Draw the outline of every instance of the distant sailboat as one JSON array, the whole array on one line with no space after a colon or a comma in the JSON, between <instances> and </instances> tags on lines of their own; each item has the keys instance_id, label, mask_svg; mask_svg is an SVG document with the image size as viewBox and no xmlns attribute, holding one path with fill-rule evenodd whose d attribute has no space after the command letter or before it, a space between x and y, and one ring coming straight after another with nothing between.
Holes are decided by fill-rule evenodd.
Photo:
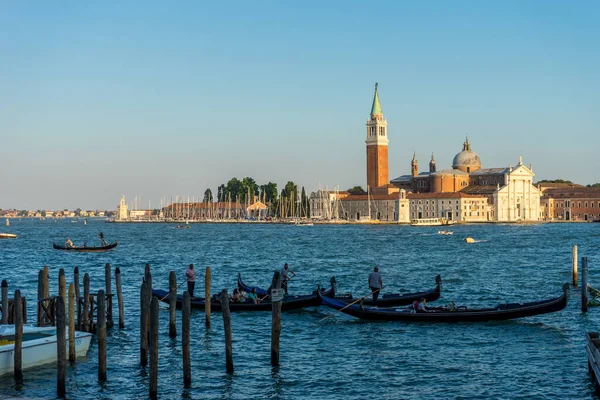
<instances>
[{"instance_id":1,"label":"distant sailboat","mask_svg":"<svg viewBox=\"0 0 600 400\"><path fill-rule=\"evenodd\" d=\"M84 225L87 225L87 221L88 220L84 219Z\"/></svg>"},{"instance_id":2,"label":"distant sailboat","mask_svg":"<svg viewBox=\"0 0 600 400\"><path fill-rule=\"evenodd\" d=\"M9 227L10 226L10 222L8 218L6 218L6 226Z\"/></svg>"}]
</instances>

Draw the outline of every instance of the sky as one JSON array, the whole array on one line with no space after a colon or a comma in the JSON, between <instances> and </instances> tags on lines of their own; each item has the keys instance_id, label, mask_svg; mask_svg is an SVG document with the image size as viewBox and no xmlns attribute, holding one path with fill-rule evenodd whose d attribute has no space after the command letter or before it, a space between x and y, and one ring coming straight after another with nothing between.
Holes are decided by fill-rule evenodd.
<instances>
[{"instance_id":1,"label":"sky","mask_svg":"<svg viewBox=\"0 0 600 400\"><path fill-rule=\"evenodd\" d=\"M524 164L532 164L536 179L568 179L581 184L600 183L599 130L600 1L445 1L418 2L398 1L275 1L142 1L0 2L0 209L115 209L122 194L130 205L137 197L138 207L158 207L162 198L201 196L208 187L213 191L233 177L252 177L260 184L276 182L280 190L289 179L309 191L324 188L366 186L366 129L376 81L388 128L390 179L408 173L414 151L424 171L433 152L439 169L449 168L467 134L473 150L479 154L484 168L514 166L522 155Z\"/></svg>"}]
</instances>

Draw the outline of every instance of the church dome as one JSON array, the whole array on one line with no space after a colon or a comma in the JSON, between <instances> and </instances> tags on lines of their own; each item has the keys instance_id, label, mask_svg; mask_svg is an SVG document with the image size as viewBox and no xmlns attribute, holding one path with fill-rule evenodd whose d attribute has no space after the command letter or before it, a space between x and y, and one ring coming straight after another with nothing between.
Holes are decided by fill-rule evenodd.
<instances>
[{"instance_id":1,"label":"church dome","mask_svg":"<svg viewBox=\"0 0 600 400\"><path fill-rule=\"evenodd\" d=\"M454 157L452 166L454 169L458 169L465 172L473 172L481 168L481 161L477 153L473 152L467 138L463 146L463 150Z\"/></svg>"}]
</instances>

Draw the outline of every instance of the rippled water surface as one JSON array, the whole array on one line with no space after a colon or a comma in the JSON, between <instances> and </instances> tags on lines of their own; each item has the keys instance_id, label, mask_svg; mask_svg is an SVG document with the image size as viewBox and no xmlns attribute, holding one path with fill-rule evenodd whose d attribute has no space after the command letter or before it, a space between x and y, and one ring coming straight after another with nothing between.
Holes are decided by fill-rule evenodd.
<instances>
[{"instance_id":1,"label":"rippled water surface","mask_svg":"<svg viewBox=\"0 0 600 400\"><path fill-rule=\"evenodd\" d=\"M200 274L206 265L212 268L212 292L234 287L238 271L247 283L268 287L274 271L287 262L298 275L290 285L290 292L307 294L335 274L340 292L367 293L367 277L373 265L379 265L388 290L409 292L433 288L436 274L441 274L444 284L439 304L491 306L501 302L533 301L560 296L562 283L571 281L571 245L579 244L579 255L590 258L590 282L600 287L600 224L488 225L465 225L453 227L454 236L438 236L436 227L332 225L301 226L233 224L199 224L185 230L166 224L107 224L101 221L78 222L62 221L12 220L11 227L0 230L19 234L18 240L0 240L0 278L8 280L11 293L18 287L28 299L29 321L34 320L38 270L47 264L50 268L52 293L56 295L58 270L63 267L70 283L75 264L90 275L93 292L104 287L104 263L121 268L125 301L126 329L112 328L108 338L108 382L97 382L97 347L94 339L87 357L68 369L67 397L75 399L118 399L147 398L149 370L139 367L139 291L145 263L150 263L155 288L168 288L168 274L173 269L182 283L187 264L194 263ZM584 316L580 311L580 291L573 289L568 307L561 312L513 321L476 324L438 324L368 323L319 307L282 314L281 365L277 370L270 366L270 312L232 314L235 374L226 375L223 326L220 314L213 314L211 329L205 329L203 312L192 312L192 388L182 388L181 337L171 340L168 336L168 310L160 308L159 398L247 399L252 398L292 399L309 398L333 399L516 398L589 398L594 396L586 365L585 332L600 330L600 310L592 309ZM25 381L17 387L11 375L0 377L0 396L51 398L56 394L56 368L51 365L24 371ZM73 254L52 250L51 241L62 242L69 236L76 244L97 242L97 232L103 231L108 241L119 240L119 246L111 252L98 254ZM481 242L468 245L462 240L469 234ZM202 277L198 280L196 292L203 293Z\"/></svg>"}]
</instances>

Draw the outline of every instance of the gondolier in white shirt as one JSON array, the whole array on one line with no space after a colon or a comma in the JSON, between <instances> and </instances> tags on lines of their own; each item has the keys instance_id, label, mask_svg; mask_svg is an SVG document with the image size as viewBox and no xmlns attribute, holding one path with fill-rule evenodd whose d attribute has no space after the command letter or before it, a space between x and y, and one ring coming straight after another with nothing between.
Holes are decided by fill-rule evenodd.
<instances>
[{"instance_id":1,"label":"gondolier in white shirt","mask_svg":"<svg viewBox=\"0 0 600 400\"><path fill-rule=\"evenodd\" d=\"M380 292L383 287L382 281L382 277L377 266L375 266L374 271L369 274L368 285L372 292L374 306L377 307L377 301Z\"/></svg>"},{"instance_id":2,"label":"gondolier in white shirt","mask_svg":"<svg viewBox=\"0 0 600 400\"><path fill-rule=\"evenodd\" d=\"M283 289L284 289L286 296L288 293L288 283L287 283L291 278L290 273L293 277L297 275L290 269L289 268L288 263L285 263L283 268L281 271L281 283Z\"/></svg>"}]
</instances>

